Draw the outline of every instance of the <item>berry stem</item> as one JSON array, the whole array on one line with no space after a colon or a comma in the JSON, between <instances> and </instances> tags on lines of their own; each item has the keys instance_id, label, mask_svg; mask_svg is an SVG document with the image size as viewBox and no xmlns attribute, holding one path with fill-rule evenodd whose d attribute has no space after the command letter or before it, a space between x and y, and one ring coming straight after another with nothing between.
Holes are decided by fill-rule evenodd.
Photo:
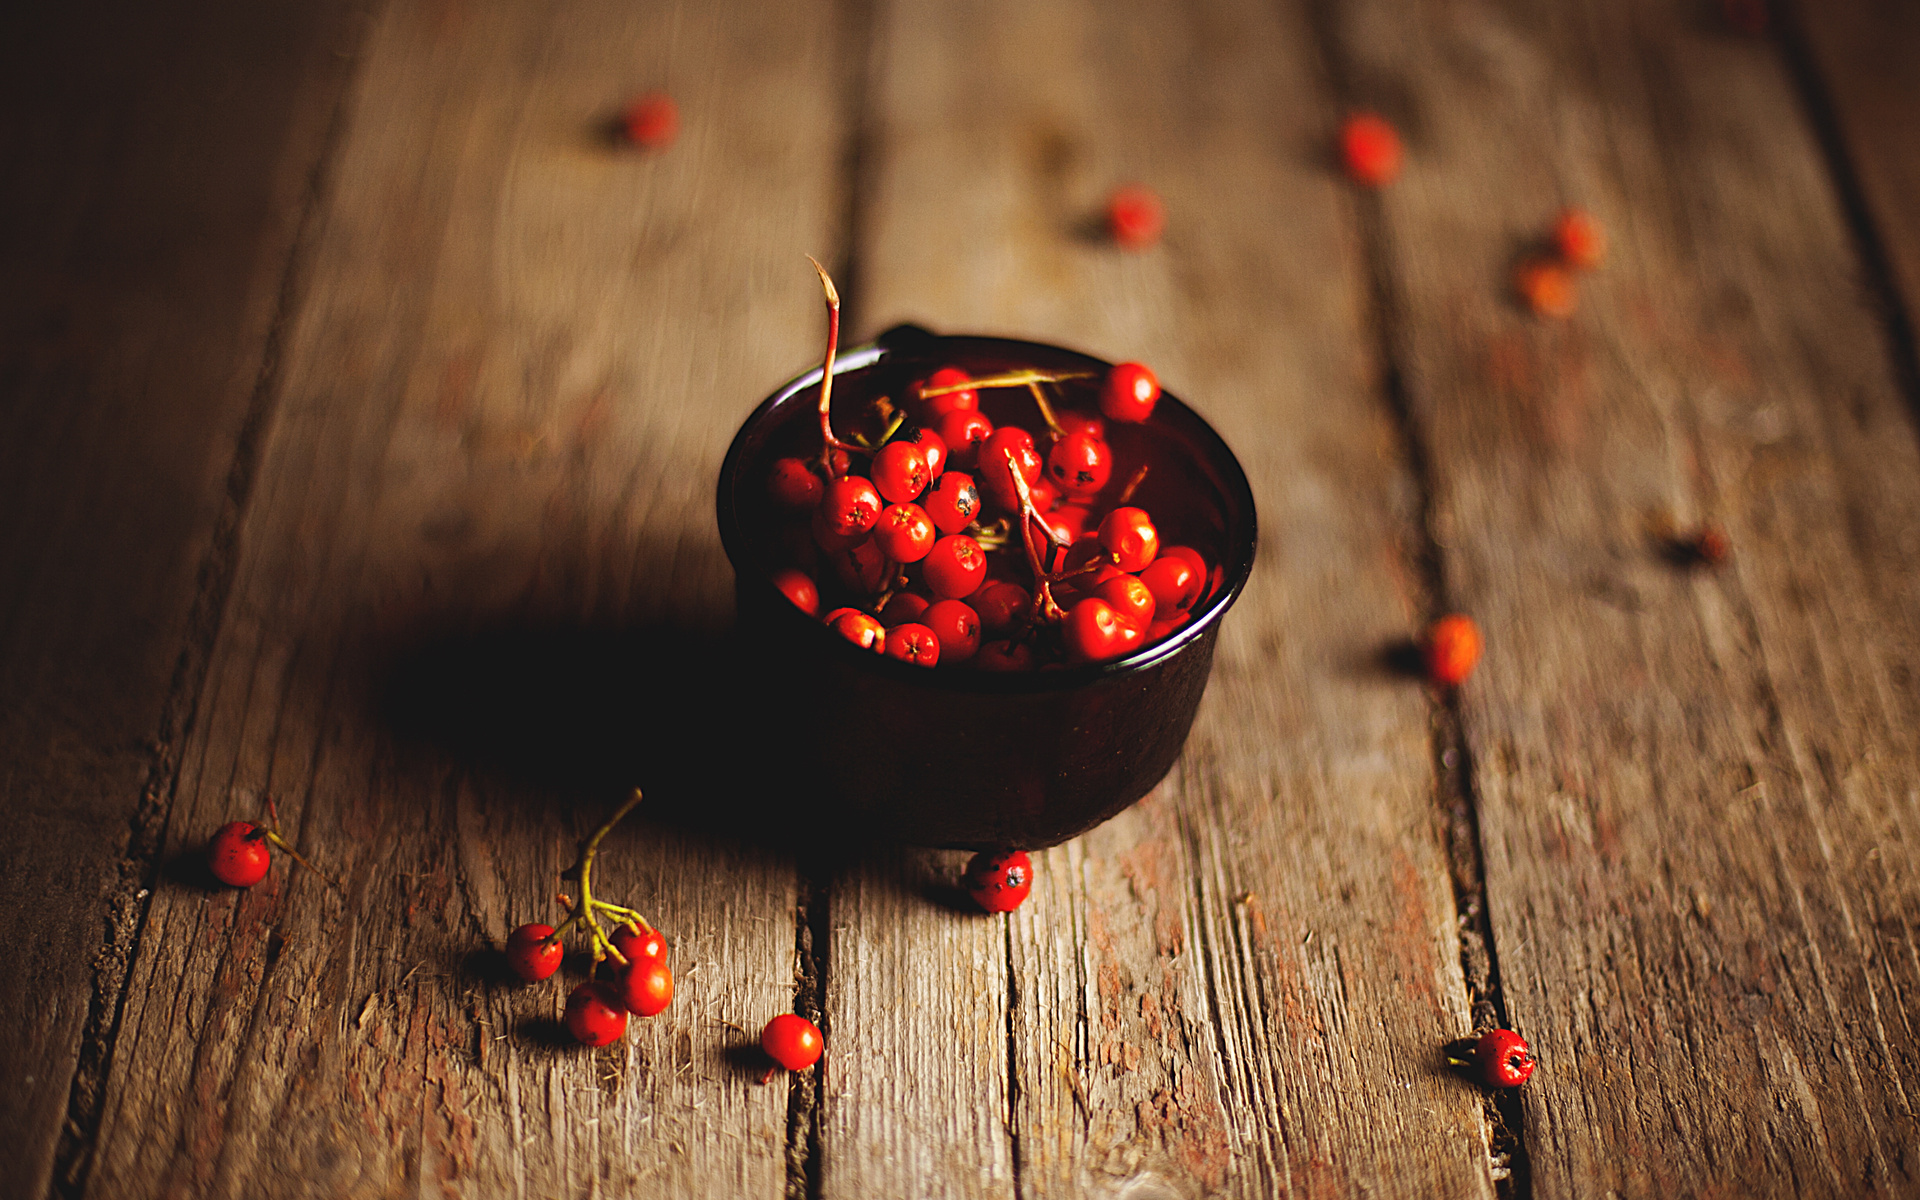
<instances>
[{"instance_id":1,"label":"berry stem","mask_svg":"<svg viewBox=\"0 0 1920 1200\"><path fill-rule=\"evenodd\" d=\"M819 416L822 434L822 461L829 479L838 477L831 451L838 449L850 452L866 452L861 447L841 441L833 434L830 418L830 406L833 378L833 371L840 325L840 298L830 277L818 261L808 255L808 261L815 267L823 286L828 313L828 329L819 399Z\"/></svg>"},{"instance_id":2,"label":"berry stem","mask_svg":"<svg viewBox=\"0 0 1920 1200\"><path fill-rule=\"evenodd\" d=\"M302 855L279 834L278 827L280 822L274 798L270 794L265 800L269 815L270 823L263 833L266 839L289 855L292 859L318 876L328 886L344 897L344 890L324 872L321 871Z\"/></svg>"},{"instance_id":3,"label":"berry stem","mask_svg":"<svg viewBox=\"0 0 1920 1200\"><path fill-rule=\"evenodd\" d=\"M1143 463L1130 479L1119 494L1115 503L1115 508L1128 505L1139 486L1145 481L1150 469L1150 464Z\"/></svg>"},{"instance_id":4,"label":"berry stem","mask_svg":"<svg viewBox=\"0 0 1920 1200\"><path fill-rule=\"evenodd\" d=\"M1035 400L1040 413L1056 440L1064 435L1064 431L1057 420L1038 381L1028 383L1029 389Z\"/></svg>"},{"instance_id":5,"label":"berry stem","mask_svg":"<svg viewBox=\"0 0 1920 1200\"><path fill-rule=\"evenodd\" d=\"M588 927L593 949L593 961L597 964L610 956L619 965L627 965L627 959L614 945L600 924L596 914L601 911L616 914L631 920L639 920L638 914L622 907L595 900L592 895L591 876L599 845L605 837L642 799L642 791L637 788L606 822L599 827L584 846L579 864L580 902L566 925L582 922Z\"/></svg>"},{"instance_id":6,"label":"berry stem","mask_svg":"<svg viewBox=\"0 0 1920 1200\"><path fill-rule=\"evenodd\" d=\"M1041 383L1053 383L1094 377L1092 372L1050 372L1032 369L1020 369L957 383L920 389L918 393L923 400L962 391L1006 387L1021 387Z\"/></svg>"},{"instance_id":7,"label":"berry stem","mask_svg":"<svg viewBox=\"0 0 1920 1200\"><path fill-rule=\"evenodd\" d=\"M1035 527L1043 532L1051 546L1061 546L1041 517L1032 499L1031 491L1011 451L1005 453L1010 474L1021 503L1021 533L1028 560L1035 577L1034 601L1030 621L1056 622L1064 619L1065 614L1051 596L1050 583L1055 576L1045 570L1034 537Z\"/></svg>"}]
</instances>

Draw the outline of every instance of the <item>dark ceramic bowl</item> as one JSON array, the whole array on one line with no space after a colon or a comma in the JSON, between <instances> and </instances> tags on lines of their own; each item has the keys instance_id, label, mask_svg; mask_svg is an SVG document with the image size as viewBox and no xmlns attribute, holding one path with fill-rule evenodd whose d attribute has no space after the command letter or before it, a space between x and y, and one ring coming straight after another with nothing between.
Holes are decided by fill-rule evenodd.
<instances>
[{"instance_id":1,"label":"dark ceramic bowl","mask_svg":"<svg viewBox=\"0 0 1920 1200\"><path fill-rule=\"evenodd\" d=\"M1243 470L1219 436L1184 403L1164 392L1149 423L1112 430L1117 456L1126 462L1128 439L1155 464L1135 501L1154 514L1164 545L1194 544L1217 569L1190 622L1161 641L1112 662L1007 675L956 667L923 668L857 648L788 602L768 579L777 557L769 531L777 519L764 494L772 459L817 447L818 368L780 387L742 425L723 464L716 495L721 538L736 573L739 627L752 659L766 670L742 699L742 717L756 727L746 753L783 755L783 777L797 781L816 827L848 836L931 846L982 848L1051 846L1090 829L1150 792L1179 756L1205 689L1221 620L1247 583L1257 542L1254 501ZM834 406L837 418L878 394L903 395L905 386L945 364L978 374L1019 366L1102 372L1109 364L1059 347L983 337L941 337L904 325L836 360Z\"/></svg>"}]
</instances>

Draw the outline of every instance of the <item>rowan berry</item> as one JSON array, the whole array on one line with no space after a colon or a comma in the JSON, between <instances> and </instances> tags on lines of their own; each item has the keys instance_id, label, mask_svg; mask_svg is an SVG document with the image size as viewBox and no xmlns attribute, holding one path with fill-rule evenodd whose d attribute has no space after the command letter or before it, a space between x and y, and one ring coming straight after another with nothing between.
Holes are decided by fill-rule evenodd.
<instances>
[{"instance_id":1,"label":"rowan berry","mask_svg":"<svg viewBox=\"0 0 1920 1200\"><path fill-rule=\"evenodd\" d=\"M249 822L235 821L222 826L208 843L208 868L220 882L236 887L248 888L256 884L267 874L271 864L267 829Z\"/></svg>"},{"instance_id":2,"label":"rowan berry","mask_svg":"<svg viewBox=\"0 0 1920 1200\"><path fill-rule=\"evenodd\" d=\"M935 545L936 535L935 523L919 505L910 503L896 503L884 510L872 537L881 552L898 563L911 563L922 560Z\"/></svg>"},{"instance_id":3,"label":"rowan berry","mask_svg":"<svg viewBox=\"0 0 1920 1200\"><path fill-rule=\"evenodd\" d=\"M1032 670L1035 664L1033 652L1029 645L1005 640L997 640L983 644L973 660L973 665L982 670L1001 672L1019 672Z\"/></svg>"},{"instance_id":4,"label":"rowan berry","mask_svg":"<svg viewBox=\"0 0 1920 1200\"><path fill-rule=\"evenodd\" d=\"M897 504L909 503L917 499L932 479L925 452L912 442L894 441L886 444L876 453L871 469L872 484L887 501Z\"/></svg>"},{"instance_id":5,"label":"rowan berry","mask_svg":"<svg viewBox=\"0 0 1920 1200\"><path fill-rule=\"evenodd\" d=\"M664 961L656 959L635 959L620 977L620 1001L628 1012L644 1017L656 1015L668 1006L674 994L674 979L671 971Z\"/></svg>"},{"instance_id":6,"label":"rowan berry","mask_svg":"<svg viewBox=\"0 0 1920 1200\"><path fill-rule=\"evenodd\" d=\"M884 652L887 656L926 667L934 667L939 660L941 645L932 629L921 623L909 622L894 626L886 632Z\"/></svg>"},{"instance_id":7,"label":"rowan berry","mask_svg":"<svg viewBox=\"0 0 1920 1200\"><path fill-rule=\"evenodd\" d=\"M1017 468L1024 482L1031 485L1041 477L1042 463L1030 432L1014 426L1003 426L995 430L979 448L976 481L988 499L1003 511L1012 512L1021 508L1019 490L1013 480L1013 471Z\"/></svg>"},{"instance_id":8,"label":"rowan berry","mask_svg":"<svg viewBox=\"0 0 1920 1200\"><path fill-rule=\"evenodd\" d=\"M1142 363L1119 363L1110 368L1103 382L1100 397L1101 412L1109 419L1123 423L1140 423L1148 419L1157 403L1161 390L1155 374Z\"/></svg>"},{"instance_id":9,"label":"rowan berry","mask_svg":"<svg viewBox=\"0 0 1920 1200\"><path fill-rule=\"evenodd\" d=\"M1597 220L1582 208L1567 208L1556 219L1553 236L1554 244L1562 261L1569 267L1580 270L1592 270L1601 265L1606 253L1605 233Z\"/></svg>"},{"instance_id":10,"label":"rowan berry","mask_svg":"<svg viewBox=\"0 0 1920 1200\"><path fill-rule=\"evenodd\" d=\"M1098 585L1093 595L1107 602L1122 621L1136 629L1144 631L1153 621L1157 603L1154 594L1140 578L1129 574L1121 574Z\"/></svg>"},{"instance_id":11,"label":"rowan berry","mask_svg":"<svg viewBox=\"0 0 1920 1200\"><path fill-rule=\"evenodd\" d=\"M667 951L666 939L658 930L651 929L641 930L631 924L617 927L611 935L612 944L631 964L644 960L664 959Z\"/></svg>"},{"instance_id":12,"label":"rowan berry","mask_svg":"<svg viewBox=\"0 0 1920 1200\"><path fill-rule=\"evenodd\" d=\"M974 520L980 509L980 493L972 475L959 471L948 471L940 477L926 495L924 509L941 534L959 533Z\"/></svg>"},{"instance_id":13,"label":"rowan berry","mask_svg":"<svg viewBox=\"0 0 1920 1200\"><path fill-rule=\"evenodd\" d=\"M921 623L933 632L939 642L939 659L950 664L968 661L978 651L981 639L981 620L972 606L960 600L942 600L928 606Z\"/></svg>"},{"instance_id":14,"label":"rowan berry","mask_svg":"<svg viewBox=\"0 0 1920 1200\"><path fill-rule=\"evenodd\" d=\"M877 620L868 614L852 608L837 609L826 618L826 624L844 638L858 647L884 654L885 630Z\"/></svg>"},{"instance_id":15,"label":"rowan berry","mask_svg":"<svg viewBox=\"0 0 1920 1200\"><path fill-rule=\"evenodd\" d=\"M1154 561L1158 554L1159 543L1158 532L1147 513L1138 507L1120 507L1109 513L1098 528L1099 545L1110 553L1114 562L1123 572L1138 572Z\"/></svg>"},{"instance_id":16,"label":"rowan berry","mask_svg":"<svg viewBox=\"0 0 1920 1200\"><path fill-rule=\"evenodd\" d=\"M624 115L624 126L627 137L633 144L652 149L660 149L669 146L676 139L679 126L679 116L676 103L667 94L655 92L638 98L629 106Z\"/></svg>"},{"instance_id":17,"label":"rowan berry","mask_svg":"<svg viewBox=\"0 0 1920 1200\"><path fill-rule=\"evenodd\" d=\"M553 975L559 968L564 957L564 948L559 940L553 938L554 928L544 924L525 924L511 931L507 940L505 954L509 968L520 978L529 982L543 980Z\"/></svg>"},{"instance_id":18,"label":"rowan berry","mask_svg":"<svg viewBox=\"0 0 1920 1200\"><path fill-rule=\"evenodd\" d=\"M885 584L889 568L886 554L877 532L829 556L837 577L845 587L852 591L871 594L880 591Z\"/></svg>"},{"instance_id":19,"label":"rowan berry","mask_svg":"<svg viewBox=\"0 0 1920 1200\"><path fill-rule=\"evenodd\" d=\"M1113 607L1101 598L1089 597L1073 603L1062 626L1062 639L1070 660L1079 663L1101 662L1118 656L1124 650L1124 623Z\"/></svg>"},{"instance_id":20,"label":"rowan berry","mask_svg":"<svg viewBox=\"0 0 1920 1200\"><path fill-rule=\"evenodd\" d=\"M926 460L929 481L937 480L949 464L950 454L946 441L935 430L909 420L903 422L886 444L905 443L913 445L920 449Z\"/></svg>"},{"instance_id":21,"label":"rowan berry","mask_svg":"<svg viewBox=\"0 0 1920 1200\"><path fill-rule=\"evenodd\" d=\"M824 1042L821 1032L811 1021L794 1014L782 1014L772 1019L763 1029L761 1044L765 1053L781 1067L791 1071L800 1071L811 1067L823 1054Z\"/></svg>"},{"instance_id":22,"label":"rowan berry","mask_svg":"<svg viewBox=\"0 0 1920 1200\"><path fill-rule=\"evenodd\" d=\"M1403 154L1401 142L1396 130L1383 118L1373 112L1359 111L1349 115L1341 127L1340 144L1343 164L1349 177L1360 184L1377 187L1390 183L1397 175L1401 167Z\"/></svg>"},{"instance_id":23,"label":"rowan berry","mask_svg":"<svg viewBox=\"0 0 1920 1200\"><path fill-rule=\"evenodd\" d=\"M921 564L922 577L935 596L941 599L963 599L975 592L985 578L987 566L985 553L974 539L964 534L953 534L940 538Z\"/></svg>"},{"instance_id":24,"label":"rowan berry","mask_svg":"<svg viewBox=\"0 0 1920 1200\"><path fill-rule=\"evenodd\" d=\"M1483 642L1479 629L1470 617L1453 614L1442 617L1431 626L1425 640L1425 658L1429 676L1432 681L1443 686L1458 686L1471 674L1482 654Z\"/></svg>"},{"instance_id":25,"label":"rowan berry","mask_svg":"<svg viewBox=\"0 0 1920 1200\"><path fill-rule=\"evenodd\" d=\"M963 884L974 900L985 911L996 913L1009 912L1021 905L1030 894L1032 883L1032 865L1027 852L1017 850L997 853L979 852L968 863L963 879Z\"/></svg>"},{"instance_id":26,"label":"rowan berry","mask_svg":"<svg viewBox=\"0 0 1920 1200\"><path fill-rule=\"evenodd\" d=\"M1048 455L1046 468L1049 479L1061 493L1077 498L1085 498L1099 492L1106 484L1111 475L1113 460L1112 452L1105 441L1081 429L1056 440Z\"/></svg>"},{"instance_id":27,"label":"rowan berry","mask_svg":"<svg viewBox=\"0 0 1920 1200\"><path fill-rule=\"evenodd\" d=\"M826 484L820 506L816 511L828 530L842 537L855 537L869 531L877 520L883 506L880 494L871 480L857 476L842 476Z\"/></svg>"},{"instance_id":28,"label":"rowan berry","mask_svg":"<svg viewBox=\"0 0 1920 1200\"><path fill-rule=\"evenodd\" d=\"M881 611L880 618L882 625L889 630L899 625L912 622L924 623L921 619L930 606L930 600L917 593L903 591L892 597Z\"/></svg>"},{"instance_id":29,"label":"rowan berry","mask_svg":"<svg viewBox=\"0 0 1920 1200\"><path fill-rule=\"evenodd\" d=\"M1475 1044L1473 1055L1483 1081L1488 1087L1503 1088L1517 1087L1528 1081L1534 1072L1536 1063L1525 1040L1512 1030L1496 1029L1481 1036Z\"/></svg>"},{"instance_id":30,"label":"rowan berry","mask_svg":"<svg viewBox=\"0 0 1920 1200\"><path fill-rule=\"evenodd\" d=\"M958 409L938 417L937 431L948 448L948 465L970 471L976 469L979 448L994 431L994 425L985 415L975 410Z\"/></svg>"},{"instance_id":31,"label":"rowan berry","mask_svg":"<svg viewBox=\"0 0 1920 1200\"><path fill-rule=\"evenodd\" d=\"M819 596L817 586L811 577L798 569L784 568L775 571L772 576L773 585L791 602L809 616L817 616L819 611Z\"/></svg>"},{"instance_id":32,"label":"rowan berry","mask_svg":"<svg viewBox=\"0 0 1920 1200\"><path fill-rule=\"evenodd\" d=\"M564 1021L571 1035L581 1043L596 1047L607 1045L621 1037L627 1027L627 1011L620 997L607 985L589 980L571 990L566 1003Z\"/></svg>"},{"instance_id":33,"label":"rowan berry","mask_svg":"<svg viewBox=\"0 0 1920 1200\"><path fill-rule=\"evenodd\" d=\"M1532 312L1541 317L1565 319L1573 313L1576 303L1573 280L1565 268L1558 263L1542 258L1531 258L1523 261L1515 270L1513 287Z\"/></svg>"},{"instance_id":34,"label":"rowan berry","mask_svg":"<svg viewBox=\"0 0 1920 1200\"><path fill-rule=\"evenodd\" d=\"M1113 192L1106 205L1106 221L1109 234L1116 244L1127 250L1144 250L1155 244L1162 235L1165 224L1165 211L1163 203L1153 191L1141 185L1126 185Z\"/></svg>"},{"instance_id":35,"label":"rowan berry","mask_svg":"<svg viewBox=\"0 0 1920 1200\"><path fill-rule=\"evenodd\" d=\"M923 422L929 423L954 411L978 410L978 392L973 389L962 389L933 396L922 396L920 392L949 387L970 381L971 377L967 372L955 367L943 367L932 373L915 393L914 411Z\"/></svg>"},{"instance_id":36,"label":"rowan berry","mask_svg":"<svg viewBox=\"0 0 1920 1200\"><path fill-rule=\"evenodd\" d=\"M775 461L771 469L768 485L769 494L776 504L795 511L810 511L818 505L822 496L824 485L819 475L804 461L796 457L785 457Z\"/></svg>"},{"instance_id":37,"label":"rowan berry","mask_svg":"<svg viewBox=\"0 0 1920 1200\"><path fill-rule=\"evenodd\" d=\"M1169 548L1139 572L1138 577L1152 593L1157 610L1165 612L1188 609L1199 598L1203 577L1188 560L1175 552L1178 548Z\"/></svg>"},{"instance_id":38,"label":"rowan berry","mask_svg":"<svg viewBox=\"0 0 1920 1200\"><path fill-rule=\"evenodd\" d=\"M1031 607L1032 598L1027 589L1008 581L994 581L983 586L970 600L970 604L977 614L984 629L996 633L1003 633L1013 628L1023 620Z\"/></svg>"}]
</instances>

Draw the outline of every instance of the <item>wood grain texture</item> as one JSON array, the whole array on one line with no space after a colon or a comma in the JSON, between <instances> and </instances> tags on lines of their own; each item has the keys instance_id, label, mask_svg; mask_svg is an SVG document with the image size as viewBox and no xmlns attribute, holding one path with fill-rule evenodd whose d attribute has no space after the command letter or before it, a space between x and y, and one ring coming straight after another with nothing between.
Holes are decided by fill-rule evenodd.
<instances>
[{"instance_id":1,"label":"wood grain texture","mask_svg":"<svg viewBox=\"0 0 1920 1200\"><path fill-rule=\"evenodd\" d=\"M9 14L0 44L0 240L0 764L0 906L20 953L0 983L0 1006L12 1016L0 1030L0 1144L10 1160L0 1195L46 1195L65 1120L90 1121L98 1100L98 1051L113 1016L143 885L151 884L156 778L186 717L179 684L199 665L191 647L202 614L200 574L226 513L228 469L262 370L303 199L343 79L341 52L351 45L350 5L317 2L284 13L224 2L165 12L148 5L86 3Z\"/></svg>"},{"instance_id":2,"label":"wood grain texture","mask_svg":"<svg viewBox=\"0 0 1920 1200\"><path fill-rule=\"evenodd\" d=\"M1915 670L1920 649L1920 456L1834 189L1781 58L1766 42L1732 35L1705 6L1647 1L1571 5L1354 3L1337 22L1360 100L1381 107L1409 136L1408 170L1382 199L1406 401L1434 465L1434 531L1454 599L1488 630L1488 659L1465 693L1492 915L1509 1013L1542 1061L1523 1098L1536 1195L1909 1194L1917 1187L1916 905ZM1570 201L1593 209L1613 234L1609 264L1579 284L1580 311L1567 323L1537 322L1509 298L1509 270ZM1729 531L1733 556L1720 572L1683 569L1649 531L1670 520L1683 531L1712 520Z\"/></svg>"},{"instance_id":3,"label":"wood grain texture","mask_svg":"<svg viewBox=\"0 0 1920 1200\"><path fill-rule=\"evenodd\" d=\"M597 891L645 909L670 936L678 989L672 1008L599 1053L572 1046L557 1023L568 979L512 987L487 952L518 922L552 917L559 872L630 781L647 785L657 815L733 801L724 769L690 791L721 712L699 682L730 608L728 572L713 529L711 483L733 427L761 394L812 356L818 312L802 250L836 251L837 73L824 5L634 6L585 0L562 4L390 3L369 31L316 230L305 301L292 322L228 605L181 764L167 831L168 864L139 943L87 1192L99 1196L780 1194L786 1186L786 1088L759 1088L746 1032L793 1002L796 876L787 855L636 817L604 844ZM291 840L344 884L340 894L286 861L246 893L208 887L195 863L203 839L227 818L252 815L274 795ZM685 113L680 142L656 155L613 144L605 127L633 94L667 87Z\"/></svg>"},{"instance_id":4,"label":"wood grain texture","mask_svg":"<svg viewBox=\"0 0 1920 1200\"><path fill-rule=\"evenodd\" d=\"M1264 532L1255 582L1227 622L1211 690L1180 768L1150 799L1087 836L1040 856L1033 899L1004 923L927 904L962 860L916 859L851 871L834 890L828 1003L833 1043L823 1123L824 1195L1488 1195L1493 1190L1480 1100L1441 1066L1440 1047L1468 1027L1448 869L1434 821L1425 695L1379 665L1384 650L1410 632L1424 599L1405 552L1412 486L1369 367L1365 274L1351 218L1321 150L1331 112L1300 10L1218 0L1201 4L888 4L879 24L861 294L874 326L915 318L938 330L1010 333L1150 362L1236 446L1254 483ZM1136 178L1162 192L1172 216L1164 245L1137 257L1103 244L1096 221L1109 188Z\"/></svg>"}]
</instances>

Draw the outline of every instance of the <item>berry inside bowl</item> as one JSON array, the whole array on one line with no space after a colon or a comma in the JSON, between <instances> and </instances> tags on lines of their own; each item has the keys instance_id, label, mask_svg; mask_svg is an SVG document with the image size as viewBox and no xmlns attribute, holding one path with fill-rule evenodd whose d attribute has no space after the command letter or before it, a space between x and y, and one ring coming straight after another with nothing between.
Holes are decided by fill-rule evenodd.
<instances>
[{"instance_id":1,"label":"berry inside bowl","mask_svg":"<svg viewBox=\"0 0 1920 1200\"><path fill-rule=\"evenodd\" d=\"M836 361L830 427L850 450L831 467L823 453L817 369L788 383L762 402L737 433L721 470L716 500L722 541L735 571L740 632L762 673L742 703L764 753L778 754L814 821L853 837L956 848L1042 848L1087 831L1151 791L1179 756L1205 689L1221 620L1248 582L1257 541L1254 502L1243 470L1219 436L1177 397L1161 392L1141 410L1125 397L1101 405L1101 389L1128 370L1060 347L996 338L936 335L905 325ZM956 370L981 383L974 408L997 429L1027 428L1040 464L1028 475L1014 452L1002 450L999 487L981 486L975 509L936 511L938 478L970 464L986 486L992 443L942 445L938 470L902 481L895 466L918 461L890 447L942 427L936 372ZM878 496L833 510L865 528L833 525L832 504L866 495L868 480L896 496L918 488L937 524L933 551L921 549L919 506ZM1040 387L985 385L1019 371L1046 376ZM1081 428L1098 429L1098 447L1062 446ZM828 493L794 473L796 459Z\"/></svg>"}]
</instances>

